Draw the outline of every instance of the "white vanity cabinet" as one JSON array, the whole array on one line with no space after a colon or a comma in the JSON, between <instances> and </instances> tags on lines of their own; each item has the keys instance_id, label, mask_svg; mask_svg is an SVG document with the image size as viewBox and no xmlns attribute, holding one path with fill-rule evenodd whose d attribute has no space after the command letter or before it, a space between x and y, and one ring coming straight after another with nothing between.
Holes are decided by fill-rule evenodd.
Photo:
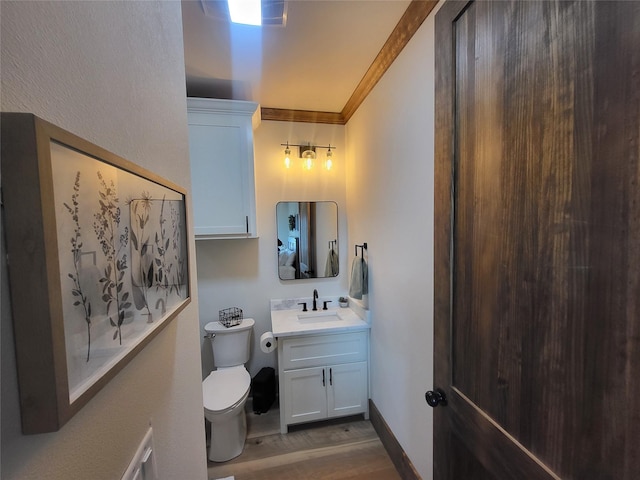
<instances>
[{"instance_id":1,"label":"white vanity cabinet","mask_svg":"<svg viewBox=\"0 0 640 480\"><path fill-rule=\"evenodd\" d=\"M197 98L187 98L189 139L195 236L197 240L223 238L247 238L256 237L256 218L253 139L253 130L259 116L257 103L252 102Z\"/></svg>"},{"instance_id":2,"label":"white vanity cabinet","mask_svg":"<svg viewBox=\"0 0 640 480\"><path fill-rule=\"evenodd\" d=\"M278 345L281 432L286 434L289 425L363 413L368 419L368 331L317 335L306 335L280 338Z\"/></svg>"}]
</instances>

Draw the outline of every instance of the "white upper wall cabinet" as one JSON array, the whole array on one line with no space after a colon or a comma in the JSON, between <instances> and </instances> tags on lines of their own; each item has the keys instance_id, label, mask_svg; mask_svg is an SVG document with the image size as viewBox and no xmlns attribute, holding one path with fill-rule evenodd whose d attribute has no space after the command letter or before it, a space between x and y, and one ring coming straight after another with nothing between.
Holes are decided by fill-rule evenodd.
<instances>
[{"instance_id":1,"label":"white upper wall cabinet","mask_svg":"<svg viewBox=\"0 0 640 480\"><path fill-rule=\"evenodd\" d=\"M258 104L253 102L198 98L187 98L188 121L195 236L197 240L228 238L257 238L256 223L253 135L254 123L259 121Z\"/></svg>"}]
</instances>

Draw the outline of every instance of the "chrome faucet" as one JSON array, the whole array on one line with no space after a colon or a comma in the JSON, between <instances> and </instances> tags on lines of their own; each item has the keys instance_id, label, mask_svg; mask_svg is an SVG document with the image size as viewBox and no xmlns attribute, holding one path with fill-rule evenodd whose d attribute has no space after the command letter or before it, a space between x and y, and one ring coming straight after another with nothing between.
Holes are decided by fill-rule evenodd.
<instances>
[{"instance_id":1,"label":"chrome faucet","mask_svg":"<svg viewBox=\"0 0 640 480\"><path fill-rule=\"evenodd\" d=\"M318 294L317 289L314 289L313 294L313 306L312 310L315 311L317 311L317 304Z\"/></svg>"}]
</instances>

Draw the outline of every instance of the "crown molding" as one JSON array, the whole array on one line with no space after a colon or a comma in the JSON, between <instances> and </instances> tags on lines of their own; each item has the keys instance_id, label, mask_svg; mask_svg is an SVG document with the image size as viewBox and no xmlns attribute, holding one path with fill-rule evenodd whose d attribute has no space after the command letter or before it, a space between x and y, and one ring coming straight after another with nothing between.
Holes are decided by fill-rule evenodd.
<instances>
[{"instance_id":1,"label":"crown molding","mask_svg":"<svg viewBox=\"0 0 640 480\"><path fill-rule=\"evenodd\" d=\"M326 112L303 110L298 110L271 108L263 107L261 110L262 120L267 120L291 122L318 123L344 125L346 122L341 113L333 112Z\"/></svg>"}]
</instances>

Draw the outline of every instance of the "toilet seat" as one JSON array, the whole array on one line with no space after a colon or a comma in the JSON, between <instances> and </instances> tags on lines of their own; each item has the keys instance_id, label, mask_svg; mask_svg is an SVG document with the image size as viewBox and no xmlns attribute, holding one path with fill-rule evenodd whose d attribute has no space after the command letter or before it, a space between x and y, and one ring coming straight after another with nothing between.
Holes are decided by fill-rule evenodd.
<instances>
[{"instance_id":1,"label":"toilet seat","mask_svg":"<svg viewBox=\"0 0 640 480\"><path fill-rule=\"evenodd\" d=\"M237 366L233 367L223 368L211 372L207 378L202 382L204 409L214 414L223 412L230 409L238 404L248 393L250 386L251 378L249 373L244 366Z\"/></svg>"}]
</instances>

